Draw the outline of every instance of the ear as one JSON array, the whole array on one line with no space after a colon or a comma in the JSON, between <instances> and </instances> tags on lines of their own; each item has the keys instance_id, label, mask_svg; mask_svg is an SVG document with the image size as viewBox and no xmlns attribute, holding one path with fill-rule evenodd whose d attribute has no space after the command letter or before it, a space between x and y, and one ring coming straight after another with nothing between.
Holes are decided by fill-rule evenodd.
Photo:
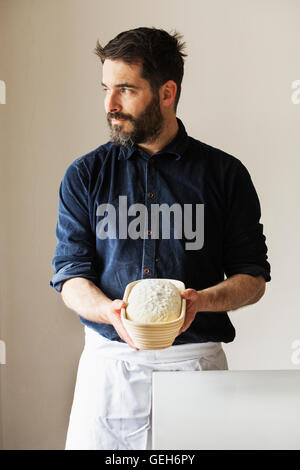
<instances>
[{"instance_id":1,"label":"ear","mask_svg":"<svg viewBox=\"0 0 300 470\"><path fill-rule=\"evenodd\" d=\"M160 92L161 104L163 107L168 108L173 105L176 96L177 90L177 85L173 80L169 80L160 88Z\"/></svg>"}]
</instances>

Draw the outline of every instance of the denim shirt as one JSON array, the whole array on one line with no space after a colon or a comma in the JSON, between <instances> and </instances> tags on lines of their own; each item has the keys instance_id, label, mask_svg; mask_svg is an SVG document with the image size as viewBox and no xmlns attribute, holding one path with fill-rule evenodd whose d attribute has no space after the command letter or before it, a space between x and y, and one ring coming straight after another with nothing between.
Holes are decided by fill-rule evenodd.
<instances>
[{"instance_id":1,"label":"denim shirt","mask_svg":"<svg viewBox=\"0 0 300 470\"><path fill-rule=\"evenodd\" d=\"M174 139L159 152L150 155L137 146L128 148L108 142L74 161L67 169L60 185L59 194L58 220L56 230L57 244L52 265L55 272L49 284L60 293L64 280L75 277L83 277L92 281L111 299L122 299L127 284L138 279L157 278L177 279L184 282L186 288L201 290L215 285L235 274L262 275L267 282L271 280L263 226L260 222L261 213L259 199L248 171L238 158L188 136L181 120L177 118L179 129ZM174 344L214 341L231 342L235 336L235 330L226 312L198 312L189 329L176 338ZM122 341L112 325L88 321L80 317L82 323L92 328L110 340Z\"/></svg>"}]
</instances>

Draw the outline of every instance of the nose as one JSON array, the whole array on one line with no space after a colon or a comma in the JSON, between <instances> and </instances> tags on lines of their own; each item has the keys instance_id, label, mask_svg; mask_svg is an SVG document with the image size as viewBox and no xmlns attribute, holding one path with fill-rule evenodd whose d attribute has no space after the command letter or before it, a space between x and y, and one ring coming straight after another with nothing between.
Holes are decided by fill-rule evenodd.
<instances>
[{"instance_id":1,"label":"nose","mask_svg":"<svg viewBox=\"0 0 300 470\"><path fill-rule=\"evenodd\" d=\"M121 106L117 98L116 94L113 92L106 96L105 106L106 104L106 112L120 112L121 110Z\"/></svg>"}]
</instances>

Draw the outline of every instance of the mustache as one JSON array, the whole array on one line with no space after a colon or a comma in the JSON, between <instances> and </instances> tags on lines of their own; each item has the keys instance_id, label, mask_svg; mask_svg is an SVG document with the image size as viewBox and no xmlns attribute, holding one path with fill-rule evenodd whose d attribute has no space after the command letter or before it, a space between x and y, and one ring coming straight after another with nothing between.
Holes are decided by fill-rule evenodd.
<instances>
[{"instance_id":1,"label":"mustache","mask_svg":"<svg viewBox=\"0 0 300 470\"><path fill-rule=\"evenodd\" d=\"M107 112L107 118L108 120L113 119L121 119L125 120L134 121L134 119L129 115L125 115L121 113L113 113L109 112L108 114Z\"/></svg>"}]
</instances>

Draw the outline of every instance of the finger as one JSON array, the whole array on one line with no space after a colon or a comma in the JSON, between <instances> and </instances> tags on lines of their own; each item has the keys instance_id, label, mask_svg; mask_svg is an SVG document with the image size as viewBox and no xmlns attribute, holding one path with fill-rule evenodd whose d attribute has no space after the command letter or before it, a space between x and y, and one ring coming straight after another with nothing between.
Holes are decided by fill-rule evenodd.
<instances>
[{"instance_id":1,"label":"finger","mask_svg":"<svg viewBox=\"0 0 300 470\"><path fill-rule=\"evenodd\" d=\"M123 338L126 343L134 349L137 350L139 350L135 345L133 341L125 329L126 328L123 328L124 332L124 338Z\"/></svg>"},{"instance_id":2,"label":"finger","mask_svg":"<svg viewBox=\"0 0 300 470\"><path fill-rule=\"evenodd\" d=\"M193 321L193 319L187 319L181 328L179 332L179 334L180 334L186 331L191 325Z\"/></svg>"},{"instance_id":3,"label":"finger","mask_svg":"<svg viewBox=\"0 0 300 470\"><path fill-rule=\"evenodd\" d=\"M187 289L182 292L181 291L181 296L186 297L191 297L195 292L195 290L190 288L188 289Z\"/></svg>"},{"instance_id":4,"label":"finger","mask_svg":"<svg viewBox=\"0 0 300 470\"><path fill-rule=\"evenodd\" d=\"M187 326L181 329L179 334L183 333L188 329L190 325L187 325Z\"/></svg>"},{"instance_id":5,"label":"finger","mask_svg":"<svg viewBox=\"0 0 300 470\"><path fill-rule=\"evenodd\" d=\"M128 345L137 350L139 350L135 345L132 339L129 335L121 320L119 318L118 320L117 331L119 335Z\"/></svg>"},{"instance_id":6,"label":"finger","mask_svg":"<svg viewBox=\"0 0 300 470\"><path fill-rule=\"evenodd\" d=\"M120 311L121 309L126 307L127 305L127 303L123 300L119 299L115 299L112 304L112 308L115 310L116 310Z\"/></svg>"},{"instance_id":7,"label":"finger","mask_svg":"<svg viewBox=\"0 0 300 470\"><path fill-rule=\"evenodd\" d=\"M129 335L124 325L123 324L120 314L121 309L126 307L129 304L125 301L120 299L115 299L112 303L112 311L114 315L113 316L114 320L113 321L114 325L113 325L118 334L122 340L126 342L129 346L138 351L140 349L135 346L135 345L133 341Z\"/></svg>"},{"instance_id":8,"label":"finger","mask_svg":"<svg viewBox=\"0 0 300 470\"><path fill-rule=\"evenodd\" d=\"M133 341L124 328L120 328L115 327L116 330L121 339L125 342L131 347L136 350L139 350L135 345L133 342Z\"/></svg>"}]
</instances>

